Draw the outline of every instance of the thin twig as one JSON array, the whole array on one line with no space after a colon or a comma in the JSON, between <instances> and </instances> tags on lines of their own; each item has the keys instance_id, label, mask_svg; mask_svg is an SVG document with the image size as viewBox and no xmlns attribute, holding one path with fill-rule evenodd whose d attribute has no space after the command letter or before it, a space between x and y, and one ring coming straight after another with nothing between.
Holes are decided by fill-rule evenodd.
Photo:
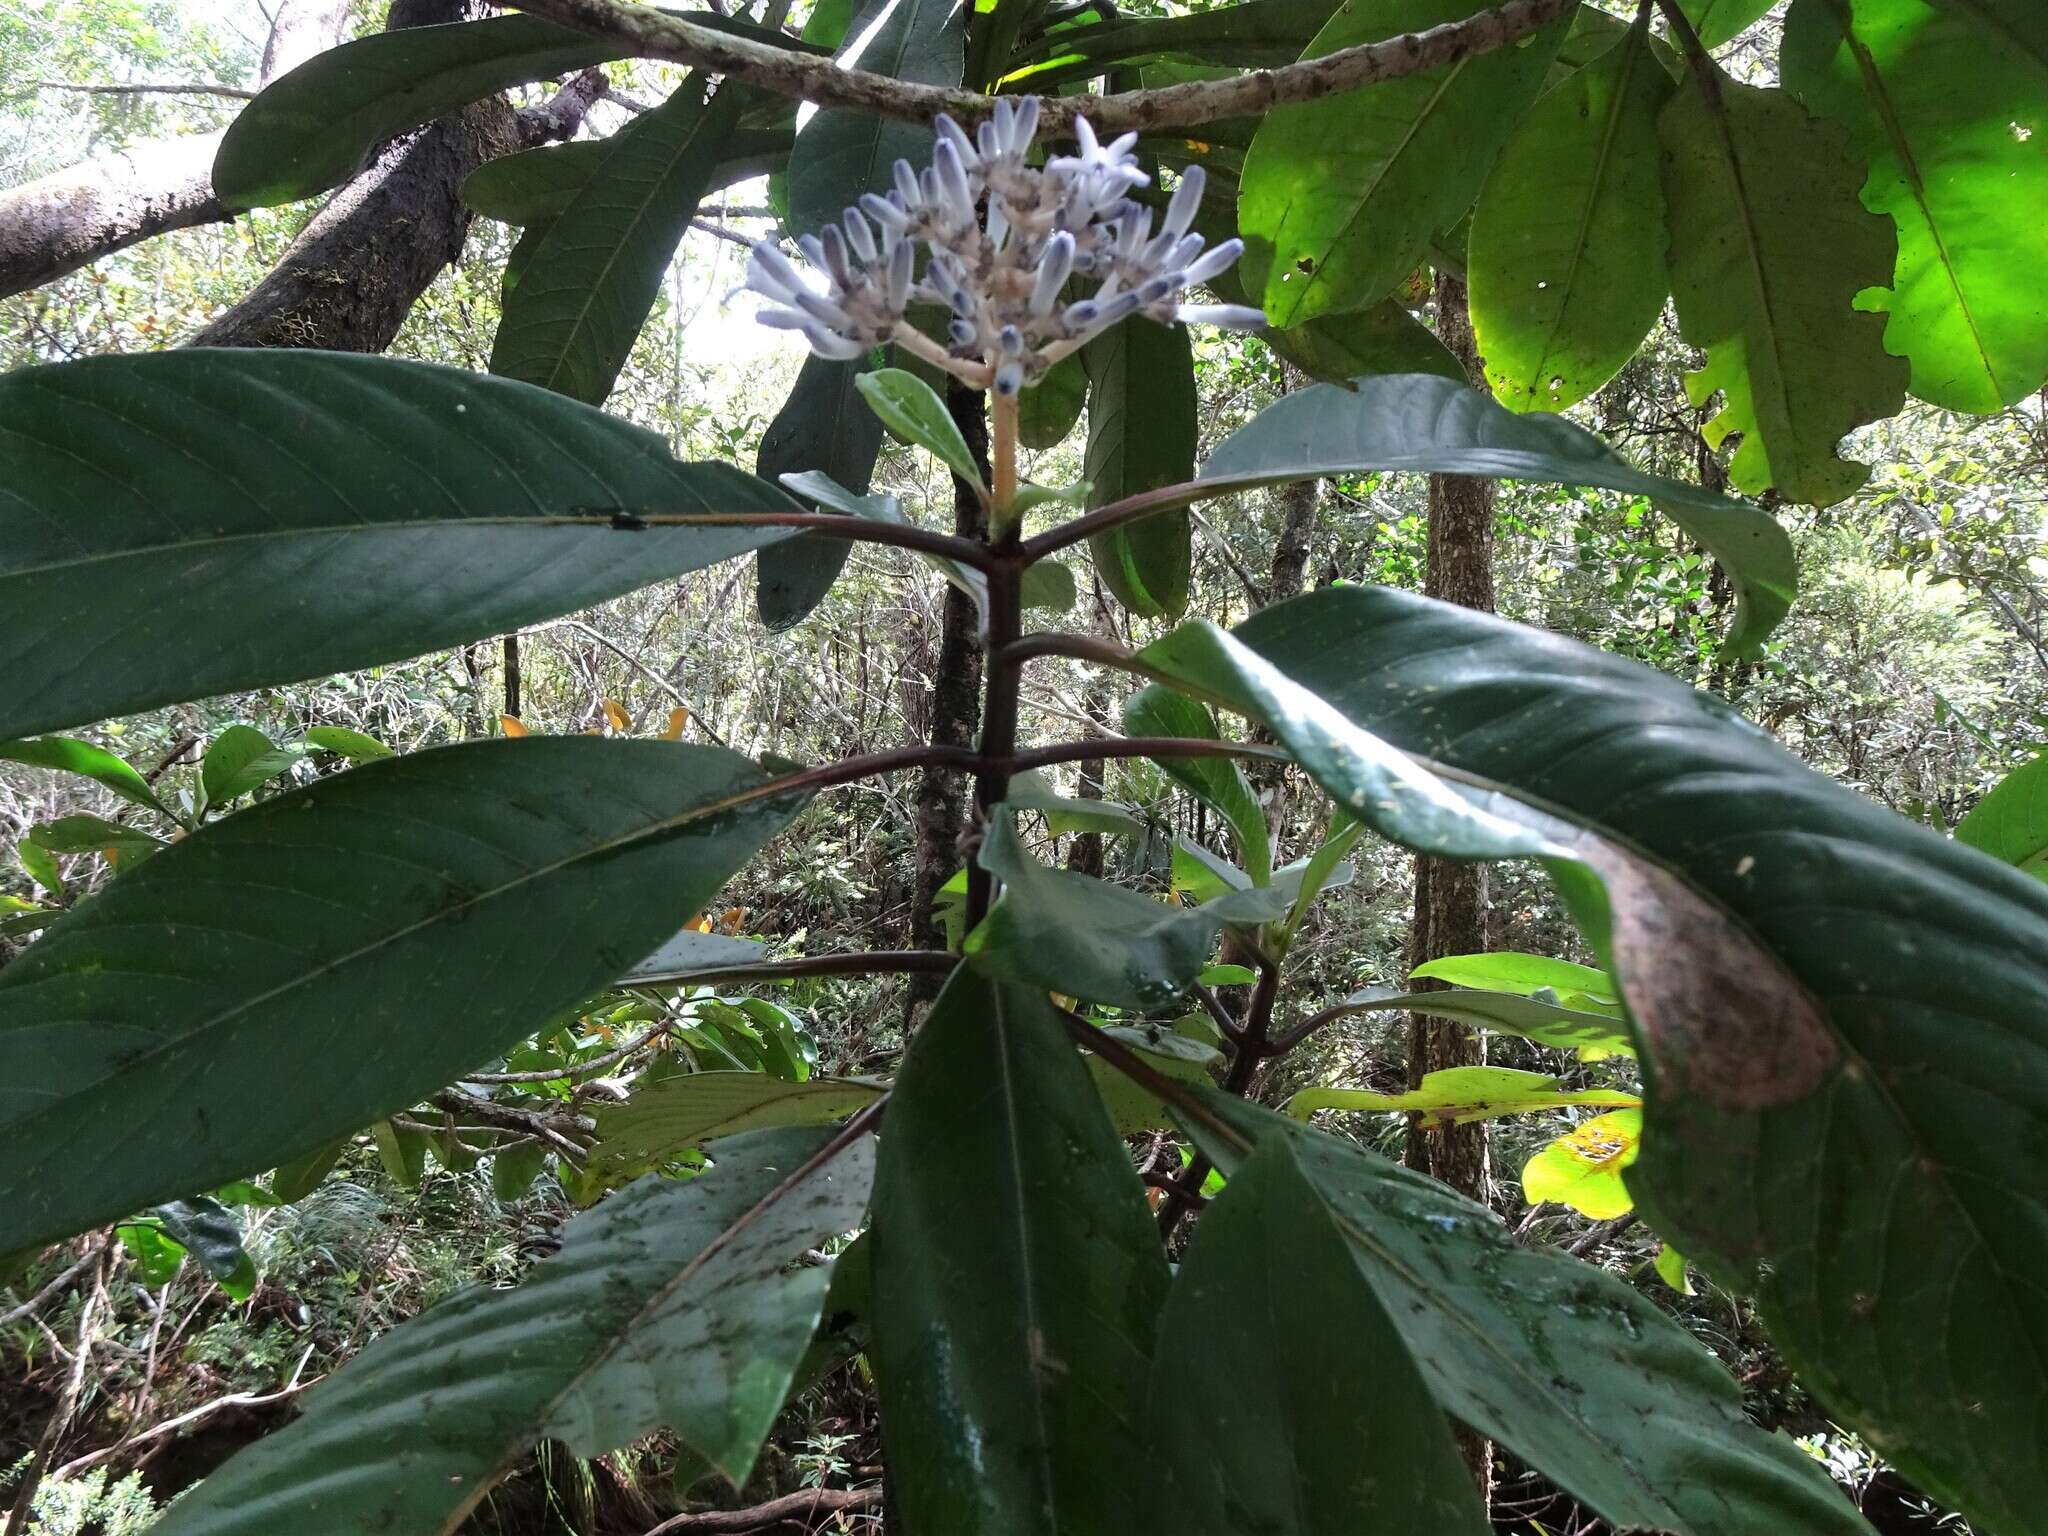
<instances>
[{"instance_id":1,"label":"thin twig","mask_svg":"<svg viewBox=\"0 0 2048 1536\"><path fill-rule=\"evenodd\" d=\"M601 1073L607 1068L625 1059L674 1027L672 1022L665 1019L623 1045L604 1055L557 1069L520 1072L474 1072L466 1075L462 1081L488 1084L505 1084L574 1081Z\"/></svg>"},{"instance_id":2,"label":"thin twig","mask_svg":"<svg viewBox=\"0 0 2048 1536\"><path fill-rule=\"evenodd\" d=\"M739 1536L790 1522L799 1522L807 1530L818 1516L866 1510L882 1501L881 1487L852 1490L811 1489L795 1492L746 1509L677 1514L648 1531L644 1536Z\"/></svg>"},{"instance_id":3,"label":"thin twig","mask_svg":"<svg viewBox=\"0 0 2048 1536\"><path fill-rule=\"evenodd\" d=\"M1166 759L1237 757L1292 763L1293 757L1282 749L1255 744L1180 737L1105 737L1083 741L1062 743L1017 752L1008 760L1013 771L1020 772L1067 762L1101 758L1141 758Z\"/></svg>"},{"instance_id":4,"label":"thin twig","mask_svg":"<svg viewBox=\"0 0 2048 1536\"><path fill-rule=\"evenodd\" d=\"M1570 10L1578 0L1510 0L1496 9L1418 33L1343 49L1273 69L1254 70L1231 77L1114 94L1046 98L1041 121L1049 138L1068 135L1074 116L1085 115L1102 132L1183 128L1230 118L1257 116L1273 106L1319 99L1446 65L1514 43ZM738 78L777 94L907 121L928 121L940 111L973 123L989 114L994 98L965 90L914 84L744 36L716 32L673 13L611 0L515 0L517 8L623 45L641 57L658 58Z\"/></svg>"},{"instance_id":5,"label":"thin twig","mask_svg":"<svg viewBox=\"0 0 2048 1536\"><path fill-rule=\"evenodd\" d=\"M286 1385L275 1392L261 1394L243 1393L231 1394L172 1418L114 1444L97 1449L67 1463L51 1474L52 1481L61 1481L107 1461L115 1460L142 1444L169 1436L228 1409L258 1407L283 1401L319 1383L324 1376L301 1382L300 1376L313 1351L313 1345L308 1344Z\"/></svg>"},{"instance_id":6,"label":"thin twig","mask_svg":"<svg viewBox=\"0 0 2048 1536\"><path fill-rule=\"evenodd\" d=\"M253 90L209 83L80 84L60 81L35 80L26 83L33 88L93 95L179 94L188 95L212 95L243 100L254 99L257 93Z\"/></svg>"},{"instance_id":7,"label":"thin twig","mask_svg":"<svg viewBox=\"0 0 2048 1536\"><path fill-rule=\"evenodd\" d=\"M692 968L675 974L634 977L629 985L656 985L666 980L741 981L769 980L806 976L842 976L917 972L946 973L958 964L958 957L943 951L904 950L900 951L873 951L803 956L716 968Z\"/></svg>"},{"instance_id":8,"label":"thin twig","mask_svg":"<svg viewBox=\"0 0 2048 1536\"><path fill-rule=\"evenodd\" d=\"M58 1275L27 1301L0 1316L0 1329L25 1320L39 1311L42 1306L97 1260L104 1249L106 1240L88 1247L87 1251L73 1264Z\"/></svg>"}]
</instances>

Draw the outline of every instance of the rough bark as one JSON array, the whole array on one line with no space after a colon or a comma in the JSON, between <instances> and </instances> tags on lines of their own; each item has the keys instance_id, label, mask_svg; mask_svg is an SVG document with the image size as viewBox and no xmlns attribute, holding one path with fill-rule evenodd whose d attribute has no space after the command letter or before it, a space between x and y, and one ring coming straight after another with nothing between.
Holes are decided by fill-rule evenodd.
<instances>
[{"instance_id":1,"label":"rough bark","mask_svg":"<svg viewBox=\"0 0 2048 1536\"><path fill-rule=\"evenodd\" d=\"M462 182L489 159L554 138L572 136L590 107L607 90L603 72L592 68L575 77L546 105L515 113L502 98L489 97L384 146L365 169L332 196L255 289L193 336L191 345L235 347L302 347L378 354L389 346L418 298L442 271L459 259L473 217L459 195ZM467 0L393 0L387 25L390 29L457 21L471 13Z\"/></svg>"},{"instance_id":2,"label":"rough bark","mask_svg":"<svg viewBox=\"0 0 2048 1536\"><path fill-rule=\"evenodd\" d=\"M1488 613L1494 609L1492 548L1495 492L1492 480L1435 474L1429 478L1426 594ZM1410 969L1444 955L1479 952L1486 948L1488 896L1487 866L1418 856L1415 871L1414 917L1407 959ZM1484 1204L1489 1200L1491 1183L1485 1123L1423 1133L1411 1120L1404 1161ZM1427 1073L1451 1067L1485 1064L1484 1036L1453 1021L1410 1015L1408 1077L1412 1087ZM1439 336L1465 367L1475 387L1485 388L1463 281L1442 273L1437 278ZM1484 1437L1461 1429L1458 1443L1484 1500L1491 1497L1491 1445ZM1410 985L1426 991L1439 984L1424 980Z\"/></svg>"},{"instance_id":3,"label":"rough bark","mask_svg":"<svg viewBox=\"0 0 2048 1536\"><path fill-rule=\"evenodd\" d=\"M222 134L217 132L144 143L73 166L0 193L0 298L53 281L105 256L173 230L226 220L234 216L212 196L211 170ZM283 0L265 47L258 79L259 87L341 40L349 9L348 0Z\"/></svg>"},{"instance_id":4,"label":"rough bark","mask_svg":"<svg viewBox=\"0 0 2048 1536\"><path fill-rule=\"evenodd\" d=\"M956 770L926 768L919 781L916 800L917 858L911 917L911 943L916 948L944 948L944 936L933 911L940 889L964 863L970 786ZM978 619L971 600L949 584L944 601L940 648L930 686L930 743L972 747L978 734L983 659ZM985 481L990 477L988 432L983 394L951 381L945 394L948 410L972 450ZM985 531L981 506L972 489L956 478L954 488L955 533L972 538ZM916 1027L944 979L933 973L912 974L906 997L906 1027Z\"/></svg>"}]
</instances>

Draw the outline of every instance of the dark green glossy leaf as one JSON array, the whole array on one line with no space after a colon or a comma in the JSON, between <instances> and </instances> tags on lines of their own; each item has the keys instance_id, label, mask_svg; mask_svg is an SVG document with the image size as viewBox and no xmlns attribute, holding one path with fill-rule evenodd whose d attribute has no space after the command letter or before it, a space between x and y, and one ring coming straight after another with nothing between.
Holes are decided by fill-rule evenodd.
<instances>
[{"instance_id":1,"label":"dark green glossy leaf","mask_svg":"<svg viewBox=\"0 0 2048 1536\"><path fill-rule=\"evenodd\" d=\"M231 1212L217 1200L202 1196L156 1206L151 1214L159 1220L167 1236L185 1249L232 1299L244 1302L254 1291L258 1277L254 1262L243 1246L240 1224Z\"/></svg>"},{"instance_id":2,"label":"dark green glossy leaf","mask_svg":"<svg viewBox=\"0 0 2048 1536\"><path fill-rule=\"evenodd\" d=\"M890 1437L891 1472L905 1530L961 1536L1126 1535L1149 1528L1137 1479L1153 1327L1169 1286L1166 1262L1128 1157L1055 1013L1042 994L956 971L915 1037L892 1096L877 1170L871 1235L876 1303L872 1350Z\"/></svg>"},{"instance_id":3,"label":"dark green glossy leaf","mask_svg":"<svg viewBox=\"0 0 2048 1536\"><path fill-rule=\"evenodd\" d=\"M706 102L703 76L692 76L659 106L636 122L634 133L615 137L585 188L549 223L529 227L542 232L516 273L506 272L503 312L492 351L491 371L598 405L609 395L650 311L681 239L712 181L719 155L748 99L744 87L721 88Z\"/></svg>"},{"instance_id":4,"label":"dark green glossy leaf","mask_svg":"<svg viewBox=\"0 0 2048 1536\"><path fill-rule=\"evenodd\" d=\"M1266 817L1241 767L1233 758L1162 758L1155 765L1219 814L1233 830L1238 850L1254 885L1267 884L1271 873L1271 851ZM1222 739L1206 706L1163 685L1154 685L1126 698L1121 710L1124 732L1130 736L1165 736L1218 741Z\"/></svg>"},{"instance_id":5,"label":"dark green glossy leaf","mask_svg":"<svg viewBox=\"0 0 2048 1536\"><path fill-rule=\"evenodd\" d=\"M1687 394L1697 406L1723 392L1725 405L1703 430L1716 447L1732 432L1743 436L1728 469L1734 485L1754 495L1775 488L1790 499L1825 507L1853 493L1868 477L1868 467L1836 457L1837 442L1858 426L1896 414L1903 402L1908 365L1884 351L1884 317L1855 308L1856 295L1891 279L1898 242L1889 222L1863 209L1844 131L1809 115L1788 92L1743 86L1717 73L1711 97L1695 80L1681 86L1659 116L1672 279L1682 339L1708 353L1706 367L1686 377Z\"/></svg>"},{"instance_id":6,"label":"dark green glossy leaf","mask_svg":"<svg viewBox=\"0 0 2048 1536\"><path fill-rule=\"evenodd\" d=\"M836 362L807 356L786 401L763 435L757 460L756 474L773 485L784 475L817 470L857 495L867 494L883 434L882 423L854 388L865 361ZM809 614L830 590L849 556L851 543L806 532L793 539L764 547L757 557L757 611L770 629L788 628Z\"/></svg>"},{"instance_id":7,"label":"dark green glossy leaf","mask_svg":"<svg viewBox=\"0 0 2048 1536\"><path fill-rule=\"evenodd\" d=\"M798 801L747 760L713 747L575 737L504 740L446 748L366 765L216 822L121 877L0 973L0 1036L11 1058L34 1066L0 1084L0 1244L9 1247L81 1230L151 1202L195 1192L298 1155L420 1099L605 984L695 910L794 813ZM321 1040L349 1070L311 1071L276 1042L284 1018L296 1038ZM536 963L535 934L546 935L546 963Z\"/></svg>"},{"instance_id":8,"label":"dark green glossy leaf","mask_svg":"<svg viewBox=\"0 0 2048 1536\"><path fill-rule=\"evenodd\" d=\"M239 114L224 137L213 168L214 195L231 210L261 207L313 196L347 179L378 143L512 85L559 76L626 55L631 49L538 18L506 15L483 20L379 32L321 53L268 86Z\"/></svg>"},{"instance_id":9,"label":"dark green glossy leaf","mask_svg":"<svg viewBox=\"0 0 2048 1536\"><path fill-rule=\"evenodd\" d=\"M1163 327L1135 318L1110 329L1081 350L1089 386L1084 478L1091 483L1090 507L1192 478L1199 433L1191 344L1184 326ZM1091 537L1090 552L1106 587L1129 611L1145 617L1176 617L1187 608L1192 555L1190 523L1184 512L1170 512Z\"/></svg>"},{"instance_id":10,"label":"dark green glossy leaf","mask_svg":"<svg viewBox=\"0 0 2048 1536\"><path fill-rule=\"evenodd\" d=\"M300 759L296 752L278 747L260 731L245 725L232 725L223 730L208 747L201 764L201 782L208 804L217 808L254 790L287 771Z\"/></svg>"},{"instance_id":11,"label":"dark green glossy leaf","mask_svg":"<svg viewBox=\"0 0 2048 1536\"><path fill-rule=\"evenodd\" d=\"M2040 275L2048 263L2048 154L2036 140L2048 135L2048 81L2021 56L1991 42L1974 21L1915 0L1800 0L1787 17L1781 76L1807 107L1848 128L1852 157L1870 168L1861 196L1866 209L1891 217L1898 234L1898 259L1890 290L1863 301L1889 311L1884 346L1911 363L1910 389L1916 396L1947 409L1991 413L2026 398L2048 378L2048 305L2042 302Z\"/></svg>"},{"instance_id":12,"label":"dark green glossy leaf","mask_svg":"<svg viewBox=\"0 0 2048 1536\"><path fill-rule=\"evenodd\" d=\"M796 1083L764 1072L707 1071L681 1074L639 1086L625 1103L602 1106L597 1115L599 1144L594 1155L601 1165L622 1168L655 1168L681 1152L732 1134L781 1126L820 1125L844 1118L879 1098L887 1085L852 1079L814 1078Z\"/></svg>"},{"instance_id":13,"label":"dark green glossy leaf","mask_svg":"<svg viewBox=\"0 0 2048 1536\"><path fill-rule=\"evenodd\" d=\"M431 1142L430 1134L419 1126L386 1119L376 1123L371 1130L374 1145L385 1172L400 1188L409 1191L417 1190L424 1179Z\"/></svg>"},{"instance_id":14,"label":"dark green glossy leaf","mask_svg":"<svg viewBox=\"0 0 2048 1536\"><path fill-rule=\"evenodd\" d=\"M1285 359L1317 381L1342 385L1363 374L1433 373L1465 384L1467 378L1460 363L1426 326L1396 300L1388 299L1361 311L1319 316L1287 330L1262 329L1259 334Z\"/></svg>"},{"instance_id":15,"label":"dark green glossy leaf","mask_svg":"<svg viewBox=\"0 0 2048 1536\"><path fill-rule=\"evenodd\" d=\"M1997 784L1955 828L1956 839L2043 880L2048 880L2048 755L2022 765Z\"/></svg>"},{"instance_id":16,"label":"dark green glossy leaf","mask_svg":"<svg viewBox=\"0 0 2048 1536\"><path fill-rule=\"evenodd\" d=\"M1425 1176L1251 1104L1201 1089L1201 1114L1182 1116L1199 1144L1234 1182L1251 1149L1274 1135L1288 1140L1304 1175L1339 1225L1359 1274L1384 1308L1439 1408L1503 1444L1618 1527L1703 1536L1772 1531L1869 1536L1869 1530L1819 1466L1789 1441L1750 1425L1736 1384L1682 1326L1620 1279L1556 1252L1518 1244L1492 1213Z\"/></svg>"},{"instance_id":17,"label":"dark green glossy leaf","mask_svg":"<svg viewBox=\"0 0 2048 1536\"><path fill-rule=\"evenodd\" d=\"M828 1133L787 1129L728 1144L717 1167L689 1181L645 1179L567 1225L562 1250L514 1289L468 1289L373 1343L314 1397L305 1416L242 1452L180 1500L155 1529L167 1536L272 1536L279 1530L455 1532L501 1477L545 1437L562 1441L576 1456L593 1457L664 1425L734 1483L744 1483L818 1322L830 1271L792 1265L805 1250L854 1227L867 1201L871 1156L864 1140L819 1163ZM421 1415L434 1408L434 1434L421 1434Z\"/></svg>"},{"instance_id":18,"label":"dark green glossy leaf","mask_svg":"<svg viewBox=\"0 0 2048 1536\"><path fill-rule=\"evenodd\" d=\"M1664 269L1663 202L1656 137L1658 113L1673 91L1673 81L1650 54L1647 11L1625 39L1548 91L1517 126L1488 177L1474 212L1467 267L1473 325L1493 393L1512 410L1562 410L1591 394L1630 359L1661 312L1670 288Z\"/></svg>"},{"instance_id":19,"label":"dark green glossy leaf","mask_svg":"<svg viewBox=\"0 0 2048 1536\"><path fill-rule=\"evenodd\" d=\"M1333 1214L1303 1173L1285 1137L1269 1136L1242 1162L1197 1228L1159 1321L1159 1347L1150 1385L1150 1420L1155 1432L1146 1459L1161 1527L1195 1536L1376 1536L1396 1531L1448 1536L1483 1536L1489 1525L1456 1444L1384 1306L1362 1275ZM1190 1433L1194 1426L1229 1428L1223 1433Z\"/></svg>"},{"instance_id":20,"label":"dark green glossy leaf","mask_svg":"<svg viewBox=\"0 0 2048 1536\"><path fill-rule=\"evenodd\" d=\"M963 947L970 962L984 973L1122 1007L1147 1010L1167 1006L1182 996L1209 958L1225 923L1266 921L1284 914L1288 895L1277 888L1236 891L1196 908L1163 901L1078 873L1041 864L1024 850L1008 814L994 819L977 856L981 865L1004 882L1004 891L981 924L969 934Z\"/></svg>"},{"instance_id":21,"label":"dark green glossy leaf","mask_svg":"<svg viewBox=\"0 0 2048 1536\"><path fill-rule=\"evenodd\" d=\"M1023 446L1035 451L1047 451L1063 442L1080 417L1087 401L1088 377L1079 356L1070 354L1053 365L1034 387L1023 392L1019 400L1019 439Z\"/></svg>"},{"instance_id":22,"label":"dark green glossy leaf","mask_svg":"<svg viewBox=\"0 0 2048 1536\"><path fill-rule=\"evenodd\" d=\"M1210 1069L1222 1060L1215 1046L1154 1027L1113 1026L1103 1030L1143 1058L1147 1066L1165 1076L1186 1083L1211 1082ZM1173 1128L1175 1123L1166 1105L1148 1089L1124 1075L1100 1054L1084 1053L1083 1059L1116 1130L1122 1135Z\"/></svg>"},{"instance_id":23,"label":"dark green glossy leaf","mask_svg":"<svg viewBox=\"0 0 2048 1536\"><path fill-rule=\"evenodd\" d=\"M836 218L864 192L884 193L889 187L893 162L902 157L920 168L929 162L933 140L927 126L845 109L819 110L798 132L787 172L790 226L795 233L813 233ZM837 56L842 65L917 83L945 86L961 85L965 61L967 7L958 0L865 0L846 31L848 41Z\"/></svg>"},{"instance_id":24,"label":"dark green glossy leaf","mask_svg":"<svg viewBox=\"0 0 2048 1536\"><path fill-rule=\"evenodd\" d=\"M1310 103L1277 107L1266 115L1246 157L1239 203L1239 226L1247 243L1243 279L1275 326L1286 329L1316 317L1364 308L1388 296L1422 259L1432 236L1465 214L1516 118L1537 92L1570 24L1561 18L1531 39L1443 66ZM1340 8L1309 45L1305 59L1466 18L1479 8L1469 0L1390 0L1386 4Z\"/></svg>"},{"instance_id":25,"label":"dark green glossy leaf","mask_svg":"<svg viewBox=\"0 0 2048 1536\"><path fill-rule=\"evenodd\" d=\"M89 743L67 738L48 737L31 740L0 743L0 760L56 769L89 777L132 803L160 812L164 809L141 774L120 757Z\"/></svg>"},{"instance_id":26,"label":"dark green glossy leaf","mask_svg":"<svg viewBox=\"0 0 2048 1536\"><path fill-rule=\"evenodd\" d=\"M546 222L561 216L581 195L618 141L653 115L645 113L607 140L580 140L526 150L483 163L462 184L462 200L477 213L517 227ZM744 128L725 137L714 148L718 158L707 191L721 189L771 170L785 159L794 137L789 131Z\"/></svg>"},{"instance_id":27,"label":"dark green glossy leaf","mask_svg":"<svg viewBox=\"0 0 2048 1536\"><path fill-rule=\"evenodd\" d=\"M1415 375L1357 379L1349 389L1326 385L1288 393L1223 442L1203 465L1199 480L1205 492L1371 470L1462 474L1601 487L1651 499L1719 559L1735 584L1739 611L1725 646L1738 656L1752 649L1783 619L1796 588L1796 568L1789 539L1774 519L1756 508L1689 485L1638 471L1615 455L1595 436L1560 418L1540 412L1516 417L1485 396L1451 380Z\"/></svg>"},{"instance_id":28,"label":"dark green glossy leaf","mask_svg":"<svg viewBox=\"0 0 2048 1536\"><path fill-rule=\"evenodd\" d=\"M0 699L0 736L16 736L172 702L386 662L557 615L759 546L781 532L739 528L618 529L564 518L611 512L790 510L782 493L726 465L679 465L656 435L541 390L468 372L391 359L305 351L192 350L114 357L19 371L0 379L0 610L13 616L0 638L0 667L13 681Z\"/></svg>"},{"instance_id":29,"label":"dark green glossy leaf","mask_svg":"<svg viewBox=\"0 0 2048 1536\"><path fill-rule=\"evenodd\" d=\"M1378 589L1347 587L1267 610L1240 630L1243 641L1359 726L1661 860L1713 907L1677 930L1658 927L1659 880L1640 881L1613 901L1614 972L1643 1048L1649 1132L1628 1184L1651 1222L1728 1285L1753 1289L1774 1341L1818 1396L1934 1495L1997 1530L2036 1531L2048 1502L2048 1450L2033 1429L2048 1408L2048 1319L2033 1278L2048 1264L2039 1160L2017 1150L2043 1146L2048 1125L2048 893L2037 880L1906 820L1810 771L1725 705L1615 656L1443 604ZM1762 960L1711 927L1711 909L1737 914ZM1768 983L1772 963L1804 983L1796 995Z\"/></svg>"}]
</instances>

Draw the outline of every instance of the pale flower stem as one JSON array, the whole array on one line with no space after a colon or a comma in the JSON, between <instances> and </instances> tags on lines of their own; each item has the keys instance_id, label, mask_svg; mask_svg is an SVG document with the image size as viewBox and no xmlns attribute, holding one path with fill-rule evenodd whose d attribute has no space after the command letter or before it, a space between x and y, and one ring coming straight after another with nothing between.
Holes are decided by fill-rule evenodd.
<instances>
[{"instance_id":1,"label":"pale flower stem","mask_svg":"<svg viewBox=\"0 0 2048 1536\"><path fill-rule=\"evenodd\" d=\"M993 479L991 521L991 541L1000 544L1017 532L1017 518L1014 511L1018 488L1017 455L1019 423L1019 396L1015 393L992 392L991 397L991 448Z\"/></svg>"}]
</instances>

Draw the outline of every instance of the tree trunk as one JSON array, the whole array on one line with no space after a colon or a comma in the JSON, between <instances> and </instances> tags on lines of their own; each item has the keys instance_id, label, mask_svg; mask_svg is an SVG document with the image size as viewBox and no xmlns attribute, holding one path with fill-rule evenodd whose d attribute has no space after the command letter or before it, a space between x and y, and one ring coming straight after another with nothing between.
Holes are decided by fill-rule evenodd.
<instances>
[{"instance_id":1,"label":"tree trunk","mask_svg":"<svg viewBox=\"0 0 2048 1536\"><path fill-rule=\"evenodd\" d=\"M917 859L911 918L911 943L918 948L944 948L944 936L933 910L941 888L962 865L969 799L967 778L955 769L925 768L920 778L916 799ZM972 747L978 735L983 659L978 617L970 598L949 583L945 593L940 646L931 686L930 743ZM964 436L986 482L990 476L988 431L983 394L950 381L946 393L947 409ZM955 533L973 538L983 531L982 509L973 489L956 478L954 485ZM906 992L906 1029L916 1027L944 979L932 973L912 973Z\"/></svg>"},{"instance_id":2,"label":"tree trunk","mask_svg":"<svg viewBox=\"0 0 2048 1536\"><path fill-rule=\"evenodd\" d=\"M440 273L459 259L473 216L460 197L461 184L481 163L549 139L572 135L607 85L602 71L592 68L573 78L547 105L516 114L500 96L487 98L384 146L365 169L335 193L255 289L193 336L190 345L234 347L304 347L379 354L391 344L415 302ZM470 14L469 0L392 0L388 28L456 22Z\"/></svg>"},{"instance_id":3,"label":"tree trunk","mask_svg":"<svg viewBox=\"0 0 2048 1536\"><path fill-rule=\"evenodd\" d=\"M1493 612L1492 542L1495 494L1492 480L1434 474L1429 478L1426 594L1481 611ZM1442 956L1483 951L1486 946L1488 885L1486 865L1419 856L1415 862L1414 916L1407 959L1410 969ZM1485 1123L1423 1132L1411 1117L1405 1159L1408 1166L1425 1172L1485 1205L1492 1194ZM1453 1067L1485 1064L1484 1036L1454 1021L1409 1015L1408 1081L1413 1088L1426 1073ZM1476 388L1485 388L1463 280L1439 273L1436 286L1440 337L1462 363ZM1491 1501L1491 1447L1484 1437L1462 1430L1459 1444L1484 1500ZM1438 983L1411 981L1411 987L1428 991Z\"/></svg>"},{"instance_id":4,"label":"tree trunk","mask_svg":"<svg viewBox=\"0 0 2048 1536\"><path fill-rule=\"evenodd\" d=\"M212 196L211 169L223 133L216 132L145 143L70 167L0 193L0 298L46 284L105 256L173 230L226 220L234 216ZM348 0L283 0L263 53L258 88L341 40L349 8Z\"/></svg>"}]
</instances>

